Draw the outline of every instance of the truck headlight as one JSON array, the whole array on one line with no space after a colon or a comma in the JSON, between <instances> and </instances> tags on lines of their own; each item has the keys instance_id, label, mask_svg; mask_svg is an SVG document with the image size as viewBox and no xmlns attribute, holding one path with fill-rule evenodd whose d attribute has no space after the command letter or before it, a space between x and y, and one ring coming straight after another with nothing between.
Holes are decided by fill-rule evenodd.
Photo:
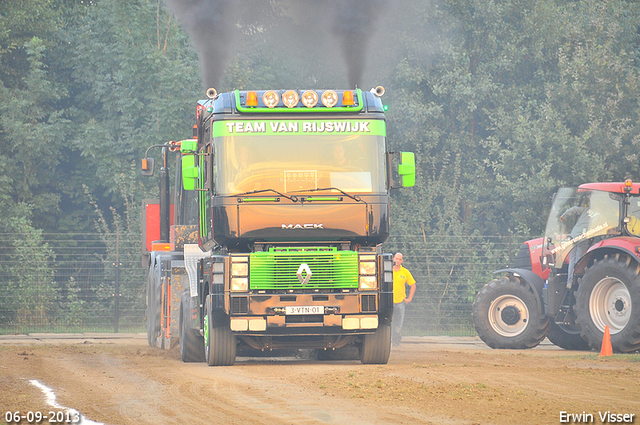
<instances>
[{"instance_id":1,"label":"truck headlight","mask_svg":"<svg viewBox=\"0 0 640 425\"><path fill-rule=\"evenodd\" d=\"M304 92L301 99L304 106L310 108L314 107L317 103L319 98L317 93L316 92L312 90L307 90L309 91Z\"/></svg>"},{"instance_id":2,"label":"truck headlight","mask_svg":"<svg viewBox=\"0 0 640 425\"><path fill-rule=\"evenodd\" d=\"M248 263L237 263L233 262L231 268L231 275L234 276L248 276Z\"/></svg>"},{"instance_id":3,"label":"truck headlight","mask_svg":"<svg viewBox=\"0 0 640 425\"><path fill-rule=\"evenodd\" d=\"M359 290L375 290L377 287L376 254L360 254L359 257Z\"/></svg>"},{"instance_id":4,"label":"truck headlight","mask_svg":"<svg viewBox=\"0 0 640 425\"><path fill-rule=\"evenodd\" d=\"M375 275L376 273L376 262L362 261L360 263L359 270L359 274L362 275Z\"/></svg>"},{"instance_id":5,"label":"truck headlight","mask_svg":"<svg viewBox=\"0 0 640 425\"><path fill-rule=\"evenodd\" d=\"M325 107L330 108L331 108L337 104L338 100L338 96L336 92L332 90L328 90L324 92L323 93L321 97L321 101Z\"/></svg>"},{"instance_id":6,"label":"truck headlight","mask_svg":"<svg viewBox=\"0 0 640 425\"><path fill-rule=\"evenodd\" d=\"M298 104L299 100L299 96L297 92L293 90L288 90L283 94L282 99L284 105L288 108L292 108L296 106Z\"/></svg>"},{"instance_id":7,"label":"truck headlight","mask_svg":"<svg viewBox=\"0 0 640 425\"><path fill-rule=\"evenodd\" d=\"M248 291L248 283L249 281L247 277L232 277L231 280L230 290L234 292L244 292Z\"/></svg>"},{"instance_id":8,"label":"truck headlight","mask_svg":"<svg viewBox=\"0 0 640 425\"><path fill-rule=\"evenodd\" d=\"M359 289L362 290L375 290L377 287L377 280L376 276L360 276L359 279Z\"/></svg>"},{"instance_id":9,"label":"truck headlight","mask_svg":"<svg viewBox=\"0 0 640 425\"><path fill-rule=\"evenodd\" d=\"M280 98L277 92L271 90L266 92L263 95L263 103L269 108L273 108L278 105Z\"/></svg>"},{"instance_id":10,"label":"truck headlight","mask_svg":"<svg viewBox=\"0 0 640 425\"><path fill-rule=\"evenodd\" d=\"M244 292L248 291L249 287L249 256L232 256L231 261L231 279L230 290L237 292Z\"/></svg>"}]
</instances>

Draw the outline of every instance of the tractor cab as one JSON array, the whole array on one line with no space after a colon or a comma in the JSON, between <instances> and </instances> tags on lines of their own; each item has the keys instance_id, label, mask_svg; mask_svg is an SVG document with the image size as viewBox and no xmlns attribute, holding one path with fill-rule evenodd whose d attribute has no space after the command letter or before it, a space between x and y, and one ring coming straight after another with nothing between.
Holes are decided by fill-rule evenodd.
<instances>
[{"instance_id":1,"label":"tractor cab","mask_svg":"<svg viewBox=\"0 0 640 425\"><path fill-rule=\"evenodd\" d=\"M623 183L596 183L584 184L577 188L561 188L555 193L545 232L543 256L542 260L543 266L559 269L565 267L569 260L571 251L579 245L591 247L607 239L620 236L628 236L635 237L640 236L640 184L635 184L628 180ZM586 250L580 253L585 254Z\"/></svg>"},{"instance_id":2,"label":"tractor cab","mask_svg":"<svg viewBox=\"0 0 640 425\"><path fill-rule=\"evenodd\" d=\"M623 194L594 190L570 188L562 188L556 193L546 227L543 264L552 268L561 269L568 260L571 252L576 246L586 244L590 245L597 241L602 240L608 237L620 235L623 231L620 225L621 206L625 197Z\"/></svg>"}]
</instances>

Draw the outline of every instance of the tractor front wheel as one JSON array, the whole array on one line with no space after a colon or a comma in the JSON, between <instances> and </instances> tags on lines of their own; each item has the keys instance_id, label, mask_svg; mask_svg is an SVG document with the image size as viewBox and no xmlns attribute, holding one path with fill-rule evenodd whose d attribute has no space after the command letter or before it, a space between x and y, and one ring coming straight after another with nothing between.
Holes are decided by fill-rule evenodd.
<instances>
[{"instance_id":1,"label":"tractor front wheel","mask_svg":"<svg viewBox=\"0 0 640 425\"><path fill-rule=\"evenodd\" d=\"M529 286L514 276L497 278L485 285L477 295L473 307L473 317L475 329L480 337L489 347L499 349L526 349L535 347L544 339L548 331L550 322L548 317L541 313L534 294Z\"/></svg>"}]
</instances>

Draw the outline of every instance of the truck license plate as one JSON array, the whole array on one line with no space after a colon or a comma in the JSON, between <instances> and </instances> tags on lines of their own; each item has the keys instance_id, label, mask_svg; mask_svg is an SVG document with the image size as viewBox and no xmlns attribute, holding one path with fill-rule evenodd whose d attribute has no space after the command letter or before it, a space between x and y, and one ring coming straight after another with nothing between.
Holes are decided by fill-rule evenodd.
<instances>
[{"instance_id":1,"label":"truck license plate","mask_svg":"<svg viewBox=\"0 0 640 425\"><path fill-rule=\"evenodd\" d=\"M324 314L324 306L285 306L285 315L295 315L316 314Z\"/></svg>"}]
</instances>

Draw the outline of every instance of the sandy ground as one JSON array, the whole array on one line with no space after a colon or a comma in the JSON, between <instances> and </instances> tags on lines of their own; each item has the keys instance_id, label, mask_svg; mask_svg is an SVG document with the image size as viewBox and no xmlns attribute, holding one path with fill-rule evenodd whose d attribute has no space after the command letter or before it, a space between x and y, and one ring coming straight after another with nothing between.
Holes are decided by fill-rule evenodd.
<instances>
[{"instance_id":1,"label":"sandy ground","mask_svg":"<svg viewBox=\"0 0 640 425\"><path fill-rule=\"evenodd\" d=\"M89 420L109 425L130 424L347 424L497 424L622 423L625 417L640 425L640 354L599 357L598 353L565 351L546 343L531 351L490 350L476 338L407 338L400 348L394 349L388 365L362 365L356 361L318 361L309 356L270 358L239 358L232 367L209 367L202 363L183 364L176 349L166 351L148 347L144 335L85 335L37 335L0 338L0 424L6 424L6 411L25 413L59 411L48 404L42 391L29 382L36 380L54 391L59 405L78 410ZM606 412L616 414L614 422L600 419ZM45 418L40 424L53 423Z\"/></svg>"}]
</instances>

